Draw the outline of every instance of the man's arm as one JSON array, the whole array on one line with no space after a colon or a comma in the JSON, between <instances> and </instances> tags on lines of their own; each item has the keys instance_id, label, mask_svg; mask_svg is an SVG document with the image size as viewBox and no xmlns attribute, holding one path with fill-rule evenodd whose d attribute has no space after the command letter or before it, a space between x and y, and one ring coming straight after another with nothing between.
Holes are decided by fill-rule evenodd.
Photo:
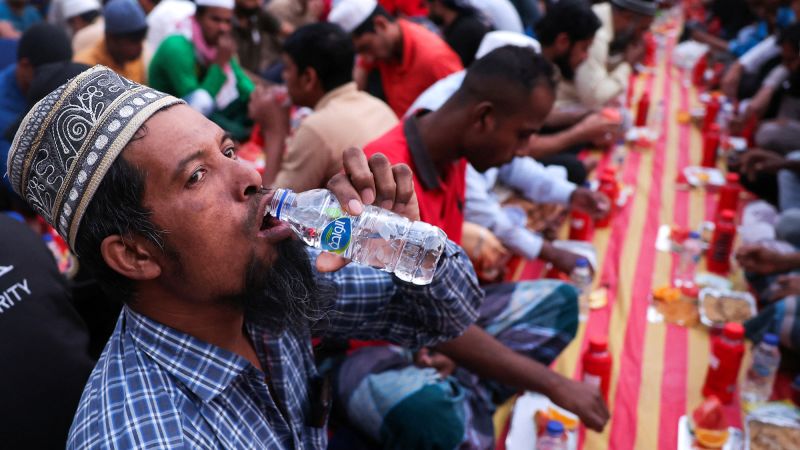
<instances>
[{"instance_id":1,"label":"man's arm","mask_svg":"<svg viewBox=\"0 0 800 450\"><path fill-rule=\"evenodd\" d=\"M629 62L620 63L612 72L608 72L608 41L606 36L595 35L595 41L590 48L589 56L576 70L574 81L576 90L582 104L590 108L598 108L603 106L613 99L625 93L632 68ZM633 57L625 59L636 59Z\"/></svg>"},{"instance_id":2,"label":"man's arm","mask_svg":"<svg viewBox=\"0 0 800 450\"><path fill-rule=\"evenodd\" d=\"M459 364L481 377L499 382L522 390L535 391L543 394L556 404L576 414L587 427L596 431L602 431L610 416L607 408L597 387L568 379L556 373L537 361L515 352L477 326L471 325L462 336L438 345L436 349Z\"/></svg>"},{"instance_id":3,"label":"man's arm","mask_svg":"<svg viewBox=\"0 0 800 450\"><path fill-rule=\"evenodd\" d=\"M277 173L267 179L268 174L265 170L265 185L273 185L277 187L287 187L297 192L323 187L326 181L326 172L334 155L334 151L328 145L314 130L301 124L294 134L286 151L276 152L284 157L273 164ZM265 149L266 152L275 151L271 149Z\"/></svg>"},{"instance_id":4,"label":"man's arm","mask_svg":"<svg viewBox=\"0 0 800 450\"><path fill-rule=\"evenodd\" d=\"M565 205L569 204L570 197L576 188L575 184L555 175L539 162L529 157L515 157L512 161L499 168L498 181L507 186L520 192L528 200L539 203L555 203Z\"/></svg>"},{"instance_id":5,"label":"man's arm","mask_svg":"<svg viewBox=\"0 0 800 450\"><path fill-rule=\"evenodd\" d=\"M172 94L182 98L201 89L207 92L211 97L216 96L227 79L220 65L214 64L210 65L203 79L199 79L196 73L194 50L193 46L185 37L176 35L167 38L160 46L154 58L158 60L158 64L164 65L159 75L166 77L175 90Z\"/></svg>"},{"instance_id":6,"label":"man's arm","mask_svg":"<svg viewBox=\"0 0 800 450\"><path fill-rule=\"evenodd\" d=\"M369 267L351 264L338 271L320 275L336 287L336 294L330 306L331 310L323 319L313 325L314 335L318 337L331 337L367 340L385 340L413 349L429 346L457 336L476 320L483 295L469 259L460 247L449 240L433 280L429 285L421 286L404 282L384 272Z\"/></svg>"}]
</instances>

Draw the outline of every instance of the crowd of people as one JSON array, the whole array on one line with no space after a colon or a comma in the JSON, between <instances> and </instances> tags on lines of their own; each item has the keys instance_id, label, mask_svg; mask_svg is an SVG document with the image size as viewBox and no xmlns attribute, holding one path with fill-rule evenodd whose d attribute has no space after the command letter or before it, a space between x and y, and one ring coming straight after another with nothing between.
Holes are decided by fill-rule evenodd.
<instances>
[{"instance_id":1,"label":"crowd of people","mask_svg":"<svg viewBox=\"0 0 800 450\"><path fill-rule=\"evenodd\" d=\"M529 205L556 205L601 219L613 209L610 199L587 184L598 162L582 154L587 148L607 149L623 137L630 77L644 66L647 35L659 8L672 5L651 0L345 0L51 0L1 0L0 49L8 63L0 73L0 160L8 162L0 195L0 347L7 363L3 377L0 438L9 447L130 448L494 448L494 409L519 391L539 391L595 432L605 429L610 413L598 388L560 375L548 367L577 335L579 290L558 278L503 282L510 258L539 259L568 275L584 256L555 245L550 234L527 226L528 219L503 203L497 189L509 189ZM797 299L800 263L800 154L795 146L799 132L800 1L744 0L735 12L716 0L686 24L686 37L706 43L727 69L718 86L737 106L732 133L755 121L754 146L730 161L746 187L776 206L775 237L793 245L793 253L755 242L738 249L736 257L768 304L747 327L751 339L780 329L787 349L798 349ZM432 283L421 286L301 245L287 225L262 216L275 188L332 190L345 212L356 216L371 204L441 227L449 239Z\"/></svg>"}]
</instances>

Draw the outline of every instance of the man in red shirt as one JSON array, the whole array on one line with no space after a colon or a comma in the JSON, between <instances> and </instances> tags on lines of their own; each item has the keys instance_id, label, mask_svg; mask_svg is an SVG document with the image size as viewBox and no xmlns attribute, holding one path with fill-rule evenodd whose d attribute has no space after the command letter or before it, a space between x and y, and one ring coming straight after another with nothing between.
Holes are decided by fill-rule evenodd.
<instances>
[{"instance_id":1,"label":"man in red shirt","mask_svg":"<svg viewBox=\"0 0 800 450\"><path fill-rule=\"evenodd\" d=\"M387 103L400 118L419 95L432 84L450 74L463 69L459 56L437 35L421 26L404 19L396 19L374 0L341 0L329 15L328 20L339 25L346 31L352 34L356 50L363 60L361 68L378 68L384 95Z\"/></svg>"},{"instance_id":2,"label":"man in red shirt","mask_svg":"<svg viewBox=\"0 0 800 450\"><path fill-rule=\"evenodd\" d=\"M485 298L477 324L469 327L462 336L429 350L424 348L412 358L411 353L392 347L368 347L353 351L339 368L337 391L351 423L386 448L493 448L492 401L501 403L521 389L540 392L562 407L577 414L587 427L601 432L608 419L608 411L596 388L558 375L547 367L574 337L577 327L577 293L573 286L552 279L484 286ZM540 129L555 99L552 66L530 48L506 46L489 53L469 67L460 89L438 110L414 115L365 148L365 154L383 153L391 163L407 163L412 169L422 220L439 226L457 243L461 237L467 161L480 171L500 166L525 151L529 137ZM457 369L449 358L463 362ZM375 204L391 199L377 198Z\"/></svg>"}]
</instances>

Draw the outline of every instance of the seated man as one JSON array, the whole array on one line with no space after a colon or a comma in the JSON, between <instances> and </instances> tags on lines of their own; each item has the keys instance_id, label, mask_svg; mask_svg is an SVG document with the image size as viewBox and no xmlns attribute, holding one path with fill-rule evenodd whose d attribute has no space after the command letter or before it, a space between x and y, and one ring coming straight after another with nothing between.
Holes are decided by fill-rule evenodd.
<instances>
[{"instance_id":1,"label":"seated man","mask_svg":"<svg viewBox=\"0 0 800 450\"><path fill-rule=\"evenodd\" d=\"M67 0L63 2L62 11L67 26L73 36L81 30L91 25L97 18L101 16L101 3L97 0Z\"/></svg>"},{"instance_id":2,"label":"seated man","mask_svg":"<svg viewBox=\"0 0 800 450\"><path fill-rule=\"evenodd\" d=\"M104 37L93 46L75 55L75 62L93 66L99 64L106 66L123 76L137 83L146 83L146 69L143 54L143 44L147 31L147 25L144 11L136 0L111 0L103 8L105 31Z\"/></svg>"},{"instance_id":3,"label":"seated man","mask_svg":"<svg viewBox=\"0 0 800 450\"><path fill-rule=\"evenodd\" d=\"M0 21L9 22L17 33L24 33L32 26L42 21L41 15L37 9L26 0L3 0L0 4Z\"/></svg>"},{"instance_id":4,"label":"seated man","mask_svg":"<svg viewBox=\"0 0 800 450\"><path fill-rule=\"evenodd\" d=\"M352 77L355 54L350 36L334 23L318 23L301 27L287 39L283 47L284 77L289 97L293 105L312 108L314 112L299 124L285 152L284 146L289 134L289 118L285 100L258 90L252 97L250 105L251 117L260 125L264 135L266 162L263 184L289 188L299 191L323 187L326 181L342 170L342 152L349 147L361 148L396 125L398 121L391 109L377 98L357 89Z\"/></svg>"},{"instance_id":5,"label":"seated man","mask_svg":"<svg viewBox=\"0 0 800 450\"><path fill-rule=\"evenodd\" d=\"M600 108L626 94L629 78L635 65L641 62L645 53L643 36L650 26L656 11L656 6L654 0L611 0L610 2L595 4L592 8L603 25L595 34L592 44L588 51L588 58L576 69L574 82L559 83L557 108L580 105L590 108ZM616 55L611 52L616 49L622 49L622 55Z\"/></svg>"},{"instance_id":6,"label":"seated man","mask_svg":"<svg viewBox=\"0 0 800 450\"><path fill-rule=\"evenodd\" d=\"M93 67L42 99L23 120L10 153L8 171L15 190L55 228L111 295L126 301L115 330L87 384L69 436L68 447L139 448L143 447L232 448L262 447L324 449L326 445L326 391L316 370L311 349L311 335L385 339L414 348L457 336L475 318L482 296L469 261L457 246L448 242L433 282L425 286L411 285L371 268L351 266L318 282L306 252L286 225L263 215L273 193L262 188L259 173L235 159L234 143L228 134L178 99L131 82L102 67ZM383 156L367 159L359 150L345 152L345 170L327 185L350 214L357 215L376 198L393 198L385 206L414 220L419 218L409 169L404 166L391 166ZM347 263L340 256L327 253L316 259L318 271L333 271ZM101 94L107 101L90 110L81 107L84 97ZM75 132L63 131L62 124L77 121L90 125ZM34 168L48 165L52 169L42 173Z\"/></svg>"},{"instance_id":7,"label":"seated man","mask_svg":"<svg viewBox=\"0 0 800 450\"><path fill-rule=\"evenodd\" d=\"M5 68L0 71L0 161L6 161L11 140L7 135L8 130L17 123L28 108L27 96L36 71L40 67L49 63L68 61L72 58L72 52L67 35L63 30L49 24L43 23L34 26L24 33L19 42L17 53L17 62ZM2 185L10 187L4 171L0 170L0 178Z\"/></svg>"},{"instance_id":8,"label":"seated man","mask_svg":"<svg viewBox=\"0 0 800 450\"><path fill-rule=\"evenodd\" d=\"M264 9L264 0L236 0L232 33L236 41L237 51L241 66L252 74L266 79L274 73L280 73L272 67L279 64L281 43L284 37L284 28L279 20Z\"/></svg>"},{"instance_id":9,"label":"seated man","mask_svg":"<svg viewBox=\"0 0 800 450\"><path fill-rule=\"evenodd\" d=\"M435 25L439 26L446 43L457 53L464 67L468 67L474 59L479 46L485 34L492 30L486 19L482 17L475 8L461 0L428 0L429 10L428 16Z\"/></svg>"},{"instance_id":10,"label":"seated man","mask_svg":"<svg viewBox=\"0 0 800 450\"><path fill-rule=\"evenodd\" d=\"M159 46L150 63L148 80L153 88L184 99L192 107L230 133L237 141L248 139L252 124L247 115L247 105L254 85L236 60L236 46L231 34L234 0L198 0L196 12L191 19L191 29L188 36L177 34L166 38Z\"/></svg>"},{"instance_id":11,"label":"seated man","mask_svg":"<svg viewBox=\"0 0 800 450\"><path fill-rule=\"evenodd\" d=\"M380 75L382 88L387 103L398 117L402 117L414 100L427 88L438 80L463 68L458 55L439 37L421 26L404 19L396 19L391 16L374 0L341 0L331 12L328 19L352 35L356 50L362 58L370 58L369 65L374 64ZM365 84L365 79L356 79L362 89Z\"/></svg>"},{"instance_id":12,"label":"seated man","mask_svg":"<svg viewBox=\"0 0 800 450\"><path fill-rule=\"evenodd\" d=\"M392 347L365 347L350 354L339 370L337 392L352 424L386 448L491 448L493 441L492 413L495 402L502 402L519 390L537 390L576 415L591 429L602 430L609 416L598 389L563 377L546 368L574 337L577 327L577 296L574 287L552 279L532 282L508 283L485 286L486 296L477 325L469 327L463 336L433 348L461 364L451 377L437 372L439 358L418 357L417 367L411 353ZM472 63L459 90L437 110L413 115L365 148L367 154L383 153L394 163L404 162L412 167L422 220L440 226L456 243L461 240L463 227L467 163L482 171L502 165L523 150L529 136L537 131L551 109L554 97L553 68L530 48L507 46L495 50Z\"/></svg>"}]
</instances>

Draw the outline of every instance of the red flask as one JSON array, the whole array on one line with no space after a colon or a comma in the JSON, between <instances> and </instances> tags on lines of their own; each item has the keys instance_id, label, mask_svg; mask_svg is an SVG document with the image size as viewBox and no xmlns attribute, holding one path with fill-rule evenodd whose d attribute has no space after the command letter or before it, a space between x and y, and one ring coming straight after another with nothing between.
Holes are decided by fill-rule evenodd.
<instances>
[{"instance_id":1,"label":"red flask","mask_svg":"<svg viewBox=\"0 0 800 450\"><path fill-rule=\"evenodd\" d=\"M735 212L730 210L723 210L719 218L716 223L711 242L706 255L707 269L714 273L726 275L730 269L730 257L736 235Z\"/></svg>"},{"instance_id":2,"label":"red flask","mask_svg":"<svg viewBox=\"0 0 800 450\"><path fill-rule=\"evenodd\" d=\"M707 130L712 124L716 123L717 116L721 107L719 100L716 96L712 95L710 100L706 107L706 111L703 123L702 130Z\"/></svg>"},{"instance_id":3,"label":"red flask","mask_svg":"<svg viewBox=\"0 0 800 450\"><path fill-rule=\"evenodd\" d=\"M697 62L693 68L692 74L692 78L693 84L697 87L701 87L704 83L704 77L707 66L707 55L703 55Z\"/></svg>"},{"instance_id":4,"label":"red flask","mask_svg":"<svg viewBox=\"0 0 800 450\"><path fill-rule=\"evenodd\" d=\"M598 386L606 402L608 401L612 364L612 358L607 347L607 339L595 336L590 339L589 346L583 356L583 382Z\"/></svg>"},{"instance_id":5,"label":"red flask","mask_svg":"<svg viewBox=\"0 0 800 450\"><path fill-rule=\"evenodd\" d=\"M600 184L598 191L606 195L609 200L609 210L606 216L595 221L595 227L600 228L607 227L610 223L612 217L615 213L618 194L618 187L616 177L610 173L603 173L600 178Z\"/></svg>"},{"instance_id":6,"label":"red flask","mask_svg":"<svg viewBox=\"0 0 800 450\"><path fill-rule=\"evenodd\" d=\"M649 94L645 92L642 95L637 106L637 113L635 126L640 127L644 127L647 123L647 119L650 106L650 101Z\"/></svg>"},{"instance_id":7,"label":"red flask","mask_svg":"<svg viewBox=\"0 0 800 450\"><path fill-rule=\"evenodd\" d=\"M587 241L591 239L592 234L594 227L594 223L592 217L587 213L573 209L570 218L569 240Z\"/></svg>"},{"instance_id":8,"label":"red flask","mask_svg":"<svg viewBox=\"0 0 800 450\"><path fill-rule=\"evenodd\" d=\"M715 217L717 221L724 210L738 211L738 207L741 189L739 182L739 174L735 173L728 173L726 176L726 184L720 188L719 193L717 209Z\"/></svg>"},{"instance_id":9,"label":"red flask","mask_svg":"<svg viewBox=\"0 0 800 450\"><path fill-rule=\"evenodd\" d=\"M717 396L721 402L727 404L731 402L736 388L739 371L745 349L743 341L744 329L741 324L732 322L725 325L722 335L712 337L712 353L710 357L709 367L702 392L705 397L712 395Z\"/></svg>"},{"instance_id":10,"label":"red flask","mask_svg":"<svg viewBox=\"0 0 800 450\"><path fill-rule=\"evenodd\" d=\"M703 133L703 153L701 165L704 167L716 168L717 164L717 152L720 141L720 131L719 127L716 123L712 123Z\"/></svg>"}]
</instances>

